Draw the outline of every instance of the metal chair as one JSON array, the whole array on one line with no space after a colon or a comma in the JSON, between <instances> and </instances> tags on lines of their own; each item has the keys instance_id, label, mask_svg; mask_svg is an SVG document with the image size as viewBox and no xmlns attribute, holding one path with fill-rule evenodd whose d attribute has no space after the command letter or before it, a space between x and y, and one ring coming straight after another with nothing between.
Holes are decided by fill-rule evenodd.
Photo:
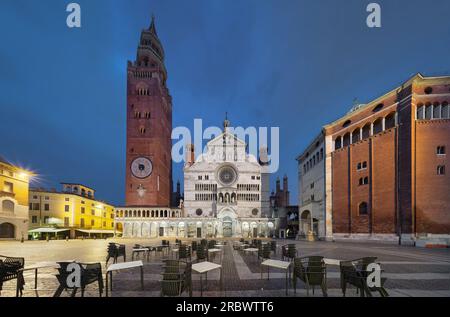
<instances>
[{"instance_id":1,"label":"metal chair","mask_svg":"<svg viewBox=\"0 0 450 317\"><path fill-rule=\"evenodd\" d=\"M1 294L3 283L11 280L16 279L16 297L22 296L25 282L23 275L23 270L25 261L24 258L20 258L10 257L0 255L0 294Z\"/></svg>"},{"instance_id":2,"label":"metal chair","mask_svg":"<svg viewBox=\"0 0 450 317\"><path fill-rule=\"evenodd\" d=\"M72 290L71 297L75 296L78 289L81 289L81 296L84 297L85 289L87 285L97 282L98 284L99 294L101 298L104 286L103 282L103 278L101 264L99 263L86 264L74 262L58 262L59 266L58 273L56 277L59 283L59 285L56 291L53 296L58 298L64 290L70 289ZM80 276L79 285L72 285L67 282L72 281L71 274L75 273L71 270L68 270L68 265L73 264L79 265L80 271Z\"/></svg>"},{"instance_id":3,"label":"metal chair","mask_svg":"<svg viewBox=\"0 0 450 317\"><path fill-rule=\"evenodd\" d=\"M309 296L309 290L311 287L314 295L315 286L320 286L324 297L328 297L327 290L327 273L325 264L322 256L309 256L311 257L295 258L294 262L293 278L294 290L296 293L297 279L299 279L305 283L307 291L307 296Z\"/></svg>"}]
</instances>

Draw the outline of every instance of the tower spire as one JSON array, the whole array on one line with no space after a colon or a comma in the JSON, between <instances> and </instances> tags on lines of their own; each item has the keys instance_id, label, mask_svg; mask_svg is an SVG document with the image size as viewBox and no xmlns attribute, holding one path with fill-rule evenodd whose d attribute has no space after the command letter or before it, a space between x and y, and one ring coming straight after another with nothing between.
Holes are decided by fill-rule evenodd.
<instances>
[{"instance_id":1,"label":"tower spire","mask_svg":"<svg viewBox=\"0 0 450 317\"><path fill-rule=\"evenodd\" d=\"M228 114L226 111L225 115L225 119L223 124L224 128L224 131L226 131L226 130L230 125L230 121L228 119Z\"/></svg>"},{"instance_id":2,"label":"tower spire","mask_svg":"<svg viewBox=\"0 0 450 317\"><path fill-rule=\"evenodd\" d=\"M157 35L155 23L155 16L152 12L152 16L151 23L149 29L152 32L156 35Z\"/></svg>"}]
</instances>

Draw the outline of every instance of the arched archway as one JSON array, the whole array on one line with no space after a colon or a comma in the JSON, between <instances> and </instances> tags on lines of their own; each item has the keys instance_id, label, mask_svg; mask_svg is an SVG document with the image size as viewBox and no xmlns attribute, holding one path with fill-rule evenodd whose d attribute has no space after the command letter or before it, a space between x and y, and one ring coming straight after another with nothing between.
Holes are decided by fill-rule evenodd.
<instances>
[{"instance_id":1,"label":"arched archway","mask_svg":"<svg viewBox=\"0 0 450 317\"><path fill-rule=\"evenodd\" d=\"M233 231L232 226L233 228L233 220L231 217L227 216L222 219L222 225L223 237L232 237L233 235Z\"/></svg>"},{"instance_id":2,"label":"arched archway","mask_svg":"<svg viewBox=\"0 0 450 317\"><path fill-rule=\"evenodd\" d=\"M300 229L302 234L308 234L308 232L312 230L311 217L311 212L308 210L304 210L301 214L300 225Z\"/></svg>"},{"instance_id":3,"label":"arched archway","mask_svg":"<svg viewBox=\"0 0 450 317\"><path fill-rule=\"evenodd\" d=\"M15 227L13 224L6 222L1 224L0 225L0 239L14 239L15 237Z\"/></svg>"}]
</instances>

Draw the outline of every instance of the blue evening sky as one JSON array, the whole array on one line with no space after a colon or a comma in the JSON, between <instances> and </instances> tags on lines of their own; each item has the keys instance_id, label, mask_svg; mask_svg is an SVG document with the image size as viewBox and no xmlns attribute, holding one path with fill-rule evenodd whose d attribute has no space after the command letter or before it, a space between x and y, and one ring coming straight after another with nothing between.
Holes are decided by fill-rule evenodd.
<instances>
[{"instance_id":1,"label":"blue evening sky","mask_svg":"<svg viewBox=\"0 0 450 317\"><path fill-rule=\"evenodd\" d=\"M182 0L77 0L82 9L82 29L69 29L66 25L66 5L72 1L58 0L2 0L0 6L0 156L40 173L38 186L59 188L59 182L79 182L97 188L97 197L116 204L124 204L125 146L126 62L135 58L140 31L149 26L151 14L155 13L158 33L166 51L166 64L169 76L168 85L173 98L173 125L192 127L194 118L203 118L205 126L221 124L226 110L233 126L280 126L281 168L270 184L273 189L276 176L289 175L292 205L297 203L297 167L295 158L319 132L321 127L346 113L356 97L361 102L370 101L400 84L416 72L431 75L450 75L450 2L446 0L413 0L377 1L382 7L382 28L370 30L366 25L366 5L372 1L356 0ZM182 177L182 167L174 164L174 182Z\"/></svg>"}]
</instances>

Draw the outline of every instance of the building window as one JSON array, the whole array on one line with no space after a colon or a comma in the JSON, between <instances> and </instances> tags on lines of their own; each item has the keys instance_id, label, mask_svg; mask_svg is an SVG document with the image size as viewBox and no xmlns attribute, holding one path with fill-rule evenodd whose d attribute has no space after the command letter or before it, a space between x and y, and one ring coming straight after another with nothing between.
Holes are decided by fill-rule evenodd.
<instances>
[{"instance_id":1,"label":"building window","mask_svg":"<svg viewBox=\"0 0 450 317\"><path fill-rule=\"evenodd\" d=\"M47 204L44 204L44 209L45 211L49 211L50 209L48 202Z\"/></svg>"},{"instance_id":2,"label":"building window","mask_svg":"<svg viewBox=\"0 0 450 317\"><path fill-rule=\"evenodd\" d=\"M364 161L362 164L362 169L366 169L367 167L367 161Z\"/></svg>"},{"instance_id":3,"label":"building window","mask_svg":"<svg viewBox=\"0 0 450 317\"><path fill-rule=\"evenodd\" d=\"M85 207L81 207L81 214L85 214Z\"/></svg>"},{"instance_id":4,"label":"building window","mask_svg":"<svg viewBox=\"0 0 450 317\"><path fill-rule=\"evenodd\" d=\"M361 170L362 168L362 163L359 162L357 165L357 170Z\"/></svg>"},{"instance_id":5,"label":"building window","mask_svg":"<svg viewBox=\"0 0 450 317\"><path fill-rule=\"evenodd\" d=\"M359 215L367 215L368 213L368 206L366 202L362 202L361 204L360 202L359 209Z\"/></svg>"},{"instance_id":6,"label":"building window","mask_svg":"<svg viewBox=\"0 0 450 317\"><path fill-rule=\"evenodd\" d=\"M92 227L95 226L95 221L93 218L91 221L91 225Z\"/></svg>"},{"instance_id":7,"label":"building window","mask_svg":"<svg viewBox=\"0 0 450 317\"><path fill-rule=\"evenodd\" d=\"M311 183L310 186L311 189L315 188L314 187L314 183Z\"/></svg>"},{"instance_id":8,"label":"building window","mask_svg":"<svg viewBox=\"0 0 450 317\"><path fill-rule=\"evenodd\" d=\"M258 212L258 208L257 210L256 208L252 210L252 214L253 216L257 216L259 211Z\"/></svg>"},{"instance_id":9,"label":"building window","mask_svg":"<svg viewBox=\"0 0 450 317\"><path fill-rule=\"evenodd\" d=\"M69 198L65 198L65 201L69 201Z\"/></svg>"},{"instance_id":10,"label":"building window","mask_svg":"<svg viewBox=\"0 0 450 317\"><path fill-rule=\"evenodd\" d=\"M69 227L69 217L65 217L64 220L64 225L65 227ZM84 219L81 219L81 227L84 227Z\"/></svg>"},{"instance_id":11,"label":"building window","mask_svg":"<svg viewBox=\"0 0 450 317\"><path fill-rule=\"evenodd\" d=\"M200 174L198 177L198 180L202 180L202 176Z\"/></svg>"},{"instance_id":12,"label":"building window","mask_svg":"<svg viewBox=\"0 0 450 317\"><path fill-rule=\"evenodd\" d=\"M13 193L13 183L8 182L4 182L4 186L3 191L9 193Z\"/></svg>"},{"instance_id":13,"label":"building window","mask_svg":"<svg viewBox=\"0 0 450 317\"><path fill-rule=\"evenodd\" d=\"M437 174L440 175L445 175L445 165L440 165L442 166L438 166L437 169Z\"/></svg>"},{"instance_id":14,"label":"building window","mask_svg":"<svg viewBox=\"0 0 450 317\"><path fill-rule=\"evenodd\" d=\"M437 149L437 155L445 155L445 146L438 146Z\"/></svg>"},{"instance_id":15,"label":"building window","mask_svg":"<svg viewBox=\"0 0 450 317\"><path fill-rule=\"evenodd\" d=\"M91 215L95 216L95 210L93 209L91 209Z\"/></svg>"},{"instance_id":16,"label":"building window","mask_svg":"<svg viewBox=\"0 0 450 317\"><path fill-rule=\"evenodd\" d=\"M83 228L85 227L85 220L86 219L82 218L80 220L80 227Z\"/></svg>"},{"instance_id":17,"label":"building window","mask_svg":"<svg viewBox=\"0 0 450 317\"><path fill-rule=\"evenodd\" d=\"M69 205L65 205L65 212L69 212Z\"/></svg>"},{"instance_id":18,"label":"building window","mask_svg":"<svg viewBox=\"0 0 450 317\"><path fill-rule=\"evenodd\" d=\"M196 215L199 216L201 216L203 212L202 209L197 209L196 211Z\"/></svg>"},{"instance_id":19,"label":"building window","mask_svg":"<svg viewBox=\"0 0 450 317\"><path fill-rule=\"evenodd\" d=\"M37 223L37 216L32 216L32 223L35 224Z\"/></svg>"},{"instance_id":20,"label":"building window","mask_svg":"<svg viewBox=\"0 0 450 317\"><path fill-rule=\"evenodd\" d=\"M32 206L32 210L40 210L40 203L33 203Z\"/></svg>"},{"instance_id":21,"label":"building window","mask_svg":"<svg viewBox=\"0 0 450 317\"><path fill-rule=\"evenodd\" d=\"M360 178L359 180L359 184L360 186L369 184L369 180L368 177L363 177L365 178Z\"/></svg>"},{"instance_id":22,"label":"building window","mask_svg":"<svg viewBox=\"0 0 450 317\"><path fill-rule=\"evenodd\" d=\"M106 221L103 222L103 227L106 227Z\"/></svg>"}]
</instances>

